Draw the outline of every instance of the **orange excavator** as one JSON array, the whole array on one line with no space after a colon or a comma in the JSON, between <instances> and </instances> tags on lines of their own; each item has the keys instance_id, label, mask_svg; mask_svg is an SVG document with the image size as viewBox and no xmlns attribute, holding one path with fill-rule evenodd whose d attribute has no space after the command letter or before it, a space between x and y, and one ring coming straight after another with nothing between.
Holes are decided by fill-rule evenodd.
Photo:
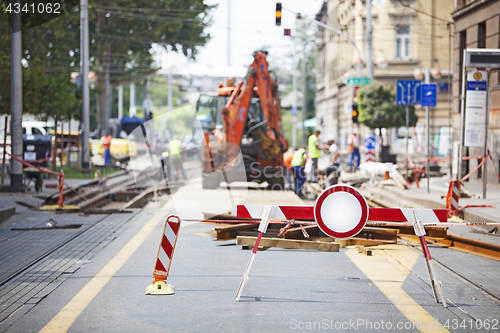
<instances>
[{"instance_id":1,"label":"orange excavator","mask_svg":"<svg viewBox=\"0 0 500 333\"><path fill-rule=\"evenodd\" d=\"M253 55L254 59L245 79L236 86L230 84L226 87L220 87L217 96L200 96L197 107L197 116L204 132L205 142L203 156L203 169L202 180L203 188L216 188L221 181L243 180L261 183L265 181L273 188L283 188L284 183L283 170L283 154L288 148L288 142L284 137L281 116L281 110L279 101L276 81L272 78L268 69L267 51L256 51ZM241 171L244 165L245 176L231 174L236 171L235 165L239 166ZM240 151L242 159L237 162Z\"/></svg>"}]
</instances>

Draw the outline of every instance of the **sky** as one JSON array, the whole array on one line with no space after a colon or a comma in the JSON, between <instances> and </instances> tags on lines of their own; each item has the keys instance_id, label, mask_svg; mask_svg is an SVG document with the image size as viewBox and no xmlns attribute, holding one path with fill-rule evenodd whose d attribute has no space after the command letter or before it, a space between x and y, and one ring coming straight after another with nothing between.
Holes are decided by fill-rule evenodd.
<instances>
[{"instance_id":1,"label":"sky","mask_svg":"<svg viewBox=\"0 0 500 333\"><path fill-rule=\"evenodd\" d=\"M228 0L212 1L208 0L207 4L218 4L217 8L211 11L213 22L212 26L207 30L211 35L211 39L205 46L200 48L195 62L189 60L181 54L163 52L159 55L161 67L165 70L171 66L183 66L195 63L201 65L212 67L228 66L228 2L230 6L230 24L231 28L230 35L230 66L239 66L248 67L253 62L252 53L256 50L262 49L265 45L269 53L269 59L279 58L283 61L289 61L288 66L292 64L291 59L283 56L293 50L292 38L283 36L284 28L294 29L295 25L295 12L300 12L302 16L313 18L320 9L323 2L322 0L282 0L282 25L279 27L275 25L275 14L276 2L265 0Z\"/></svg>"}]
</instances>

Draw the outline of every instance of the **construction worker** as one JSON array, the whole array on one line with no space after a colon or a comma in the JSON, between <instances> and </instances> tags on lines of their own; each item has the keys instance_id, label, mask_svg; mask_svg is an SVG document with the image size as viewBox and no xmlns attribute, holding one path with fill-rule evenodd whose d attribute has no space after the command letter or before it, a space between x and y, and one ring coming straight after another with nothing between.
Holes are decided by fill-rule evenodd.
<instances>
[{"instance_id":1,"label":"construction worker","mask_svg":"<svg viewBox=\"0 0 500 333\"><path fill-rule=\"evenodd\" d=\"M184 179L187 179L186 173L183 167L182 160L181 146L181 142L175 135L172 140L169 143L169 157L171 164L173 168L173 172L175 176L175 180L177 180L178 176L177 175L179 171L180 170Z\"/></svg>"},{"instance_id":2,"label":"construction worker","mask_svg":"<svg viewBox=\"0 0 500 333\"><path fill-rule=\"evenodd\" d=\"M328 143L329 148L328 149L330 156L332 165L338 165L337 161L338 159L338 147L335 143L335 140L329 140Z\"/></svg>"},{"instance_id":3,"label":"construction worker","mask_svg":"<svg viewBox=\"0 0 500 333\"><path fill-rule=\"evenodd\" d=\"M103 147L104 151L104 165L107 166L111 165L111 159L110 148L112 137L110 133L109 132L105 132L107 133L101 138L101 143Z\"/></svg>"},{"instance_id":4,"label":"construction worker","mask_svg":"<svg viewBox=\"0 0 500 333\"><path fill-rule=\"evenodd\" d=\"M360 144L360 140L357 129L354 129L352 134L348 137L348 142L350 154L351 154L349 166L352 168L354 164L354 160L356 159L356 164L355 169L359 168L360 162L360 154L359 150Z\"/></svg>"},{"instance_id":5,"label":"construction worker","mask_svg":"<svg viewBox=\"0 0 500 333\"><path fill-rule=\"evenodd\" d=\"M285 177L287 181L287 189L292 189L291 177L292 169L291 163L294 156L294 152L292 149L288 149L283 155L283 161L284 171Z\"/></svg>"},{"instance_id":6,"label":"construction worker","mask_svg":"<svg viewBox=\"0 0 500 333\"><path fill-rule=\"evenodd\" d=\"M319 140L319 136L321 132L319 129L316 129L313 134L309 137L308 142L308 155L311 159L312 160L312 164L311 171L309 175L309 180L312 182L317 182L318 180L317 172L318 170L318 160L321 155L321 149Z\"/></svg>"},{"instance_id":7,"label":"construction worker","mask_svg":"<svg viewBox=\"0 0 500 333\"><path fill-rule=\"evenodd\" d=\"M296 151L291 162L292 169L294 178L295 188L295 192L298 196L302 197L302 188L306 180L305 169L304 167L307 160L307 154L306 149L307 148L303 147Z\"/></svg>"}]
</instances>

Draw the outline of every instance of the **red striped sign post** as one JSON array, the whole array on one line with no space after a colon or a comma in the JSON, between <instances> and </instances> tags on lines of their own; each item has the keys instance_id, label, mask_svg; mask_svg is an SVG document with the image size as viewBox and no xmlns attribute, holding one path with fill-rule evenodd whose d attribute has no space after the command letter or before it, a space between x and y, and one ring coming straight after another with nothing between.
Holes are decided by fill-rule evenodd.
<instances>
[{"instance_id":1,"label":"red striped sign post","mask_svg":"<svg viewBox=\"0 0 500 333\"><path fill-rule=\"evenodd\" d=\"M162 238L160 243L153 273L154 281L146 289L146 294L174 294L174 287L166 283L172 259L180 228L180 218L172 215L167 218L162 234ZM176 221L172 220L176 218Z\"/></svg>"},{"instance_id":2,"label":"red striped sign post","mask_svg":"<svg viewBox=\"0 0 500 333\"><path fill-rule=\"evenodd\" d=\"M375 162L375 153L373 149L368 149L365 154L365 162Z\"/></svg>"},{"instance_id":3,"label":"red striped sign post","mask_svg":"<svg viewBox=\"0 0 500 333\"><path fill-rule=\"evenodd\" d=\"M269 224L269 217L274 213L276 206L265 206L263 212L261 221L258 229L259 233L252 252L248 263L241 281L239 288L237 292L236 299L237 303L239 301L245 285L248 281L248 276L254 261L262 235L266 232Z\"/></svg>"}]
</instances>

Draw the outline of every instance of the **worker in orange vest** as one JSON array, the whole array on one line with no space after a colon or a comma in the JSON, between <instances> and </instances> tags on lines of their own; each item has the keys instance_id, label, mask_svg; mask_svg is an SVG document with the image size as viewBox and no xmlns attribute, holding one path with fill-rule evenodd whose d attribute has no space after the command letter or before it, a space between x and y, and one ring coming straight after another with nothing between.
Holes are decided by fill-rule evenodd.
<instances>
[{"instance_id":1,"label":"worker in orange vest","mask_svg":"<svg viewBox=\"0 0 500 333\"><path fill-rule=\"evenodd\" d=\"M294 156L294 152L292 149L288 149L283 155L283 163L284 169L283 167L285 177L287 181L287 189L293 189L292 183L291 182L291 178L292 168L291 163Z\"/></svg>"},{"instance_id":2,"label":"worker in orange vest","mask_svg":"<svg viewBox=\"0 0 500 333\"><path fill-rule=\"evenodd\" d=\"M357 129L354 129L353 133L348 137L348 140L349 150L351 154L349 166L352 168L355 162L355 169L359 168L360 162L360 154L359 150L360 144L360 140ZM356 160L356 162L353 161Z\"/></svg>"},{"instance_id":3,"label":"worker in orange vest","mask_svg":"<svg viewBox=\"0 0 500 333\"><path fill-rule=\"evenodd\" d=\"M111 159L110 148L112 137L110 133L109 132L105 132L107 133L101 138L101 143L103 147L104 151L104 165L107 166L111 165Z\"/></svg>"}]
</instances>

